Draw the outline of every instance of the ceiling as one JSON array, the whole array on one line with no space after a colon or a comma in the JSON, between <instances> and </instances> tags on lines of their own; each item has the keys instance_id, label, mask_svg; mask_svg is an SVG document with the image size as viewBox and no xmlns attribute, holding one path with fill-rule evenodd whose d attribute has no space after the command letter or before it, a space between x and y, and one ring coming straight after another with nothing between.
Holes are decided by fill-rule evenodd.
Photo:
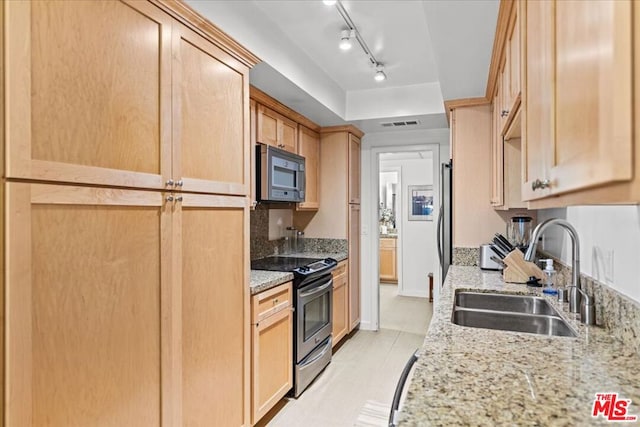
<instances>
[{"instance_id":1,"label":"ceiling","mask_svg":"<svg viewBox=\"0 0 640 427\"><path fill-rule=\"evenodd\" d=\"M327 6L320 0L286 0L218 1L186 0L191 6L263 60L250 72L250 83L322 126L353 123L367 133L403 129L426 129L448 127L442 100L484 96L498 11L498 0L402 0L386 1L346 0L342 3L376 59L385 65L386 81L376 82L373 78L375 69L357 43L347 52L338 48L340 30L348 28L335 6ZM381 126L383 122L418 122L399 127Z\"/></svg>"}]
</instances>

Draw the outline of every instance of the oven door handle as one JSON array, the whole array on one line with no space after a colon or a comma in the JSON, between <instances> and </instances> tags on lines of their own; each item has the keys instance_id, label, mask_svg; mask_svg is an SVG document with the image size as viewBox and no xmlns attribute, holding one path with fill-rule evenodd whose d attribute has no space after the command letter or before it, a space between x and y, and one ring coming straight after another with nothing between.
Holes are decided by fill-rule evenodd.
<instances>
[{"instance_id":1,"label":"oven door handle","mask_svg":"<svg viewBox=\"0 0 640 427\"><path fill-rule=\"evenodd\" d=\"M331 344L332 344L331 340L329 340L320 353L312 358L311 360L304 360L303 362L305 366L311 364L317 360L323 357L331 348Z\"/></svg>"},{"instance_id":2,"label":"oven door handle","mask_svg":"<svg viewBox=\"0 0 640 427\"><path fill-rule=\"evenodd\" d=\"M333 281L331 278L328 283L324 285L309 291L303 292L298 295L302 298L305 298L316 295L321 293L328 288L333 285Z\"/></svg>"}]
</instances>

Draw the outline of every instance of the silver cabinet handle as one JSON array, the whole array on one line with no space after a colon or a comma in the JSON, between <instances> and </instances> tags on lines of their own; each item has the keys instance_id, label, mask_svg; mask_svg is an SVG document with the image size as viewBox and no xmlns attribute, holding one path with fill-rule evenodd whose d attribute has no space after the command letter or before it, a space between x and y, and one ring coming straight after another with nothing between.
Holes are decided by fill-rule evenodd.
<instances>
[{"instance_id":1,"label":"silver cabinet handle","mask_svg":"<svg viewBox=\"0 0 640 427\"><path fill-rule=\"evenodd\" d=\"M536 180L532 182L532 190L534 191L538 189L545 189L551 187L551 181L547 179L543 180L536 179Z\"/></svg>"},{"instance_id":2,"label":"silver cabinet handle","mask_svg":"<svg viewBox=\"0 0 640 427\"><path fill-rule=\"evenodd\" d=\"M175 202L182 202L183 200L183 196L177 196L175 200L177 201Z\"/></svg>"},{"instance_id":3,"label":"silver cabinet handle","mask_svg":"<svg viewBox=\"0 0 640 427\"><path fill-rule=\"evenodd\" d=\"M173 202L174 200L174 199L173 195L170 195L166 196L165 200L168 202Z\"/></svg>"},{"instance_id":4,"label":"silver cabinet handle","mask_svg":"<svg viewBox=\"0 0 640 427\"><path fill-rule=\"evenodd\" d=\"M178 180L175 184L176 186L181 187L185 184L184 183L182 179L180 180Z\"/></svg>"},{"instance_id":5,"label":"silver cabinet handle","mask_svg":"<svg viewBox=\"0 0 640 427\"><path fill-rule=\"evenodd\" d=\"M172 179L170 179L166 181L166 186L174 186L175 183L174 182Z\"/></svg>"},{"instance_id":6,"label":"silver cabinet handle","mask_svg":"<svg viewBox=\"0 0 640 427\"><path fill-rule=\"evenodd\" d=\"M509 112L508 110L502 110L501 113L501 117L505 117L508 116Z\"/></svg>"}]
</instances>

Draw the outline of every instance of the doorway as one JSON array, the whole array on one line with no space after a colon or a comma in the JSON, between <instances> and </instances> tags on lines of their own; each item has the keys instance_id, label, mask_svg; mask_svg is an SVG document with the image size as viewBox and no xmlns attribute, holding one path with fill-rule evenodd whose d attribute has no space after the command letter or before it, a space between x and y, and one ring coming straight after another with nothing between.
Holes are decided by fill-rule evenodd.
<instances>
[{"instance_id":1,"label":"doorway","mask_svg":"<svg viewBox=\"0 0 640 427\"><path fill-rule=\"evenodd\" d=\"M412 150L381 152L378 157L378 248L377 252L378 266L378 319L380 329L391 329L417 333L425 333L431 318L432 306L429 302L428 274L436 270L437 258L430 242L435 242L436 219L434 212L438 186L434 179L434 173L438 158L432 150Z\"/></svg>"}]
</instances>

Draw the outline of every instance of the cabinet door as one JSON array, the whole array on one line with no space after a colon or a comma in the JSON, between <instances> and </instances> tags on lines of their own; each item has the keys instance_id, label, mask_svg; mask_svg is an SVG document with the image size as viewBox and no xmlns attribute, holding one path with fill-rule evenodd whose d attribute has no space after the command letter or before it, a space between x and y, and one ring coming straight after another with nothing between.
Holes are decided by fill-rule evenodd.
<instances>
[{"instance_id":1,"label":"cabinet door","mask_svg":"<svg viewBox=\"0 0 640 427\"><path fill-rule=\"evenodd\" d=\"M553 91L554 74L553 57L554 47L552 22L554 6L552 1L533 1L529 2L521 2L521 22L523 26L523 57L526 61L523 65L523 87L522 98L526 113L522 117L522 149L523 153L522 188L523 201L546 196L550 190L544 189L532 190L532 184L537 180L541 180L548 176L548 161L554 136Z\"/></svg>"},{"instance_id":2,"label":"cabinet door","mask_svg":"<svg viewBox=\"0 0 640 427\"><path fill-rule=\"evenodd\" d=\"M279 121L280 115L272 110L267 108L262 105L258 104L257 109L257 142L277 147L279 146Z\"/></svg>"},{"instance_id":3,"label":"cabinet door","mask_svg":"<svg viewBox=\"0 0 640 427\"><path fill-rule=\"evenodd\" d=\"M183 194L174 214L175 263L174 280L180 284L181 295L177 294L176 299L181 302L182 316L181 331L183 426L239 426L248 424L249 356L249 288L248 277L249 267L248 244L248 206L245 198Z\"/></svg>"},{"instance_id":4,"label":"cabinet door","mask_svg":"<svg viewBox=\"0 0 640 427\"><path fill-rule=\"evenodd\" d=\"M360 139L349 133L349 203L354 203L359 204L360 202Z\"/></svg>"},{"instance_id":5,"label":"cabinet door","mask_svg":"<svg viewBox=\"0 0 640 427\"><path fill-rule=\"evenodd\" d=\"M279 147L285 150L293 153L297 153L298 139L298 126L296 122L292 120L283 117L281 121L280 132L280 142Z\"/></svg>"},{"instance_id":6,"label":"cabinet door","mask_svg":"<svg viewBox=\"0 0 640 427\"><path fill-rule=\"evenodd\" d=\"M290 119L262 105L258 105L257 116L257 142L277 147L293 153L297 153L297 123Z\"/></svg>"},{"instance_id":7,"label":"cabinet door","mask_svg":"<svg viewBox=\"0 0 640 427\"><path fill-rule=\"evenodd\" d=\"M513 6L512 18L508 29L506 46L505 47L508 58L509 66L509 93L507 107L510 111L510 114L515 113L518 98L521 92L520 79L520 23L518 7L517 4Z\"/></svg>"},{"instance_id":8,"label":"cabinet door","mask_svg":"<svg viewBox=\"0 0 640 427\"><path fill-rule=\"evenodd\" d=\"M349 311L348 284L348 274L347 261L342 261L333 273L333 296L332 335L332 347L335 347L340 341L349 332L348 315Z\"/></svg>"},{"instance_id":9,"label":"cabinet door","mask_svg":"<svg viewBox=\"0 0 640 427\"><path fill-rule=\"evenodd\" d=\"M171 18L148 2L109 1L59 2L7 2L5 20L7 73L5 77L7 138L7 177L53 181L135 187L162 188L171 174L170 144L171 72Z\"/></svg>"},{"instance_id":10,"label":"cabinet door","mask_svg":"<svg viewBox=\"0 0 640 427\"><path fill-rule=\"evenodd\" d=\"M289 307L268 317L252 326L252 425L259 421L293 386L293 320L292 309Z\"/></svg>"},{"instance_id":11,"label":"cabinet door","mask_svg":"<svg viewBox=\"0 0 640 427\"><path fill-rule=\"evenodd\" d=\"M6 423L12 426L145 426L176 425L171 418L175 404L171 379L174 367L170 361L171 351L176 339L168 327L172 309L170 286L170 209L164 205L162 193L98 188L19 183L9 183L7 187L7 250L8 258L6 302L6 386L7 390Z\"/></svg>"},{"instance_id":12,"label":"cabinet door","mask_svg":"<svg viewBox=\"0 0 640 427\"><path fill-rule=\"evenodd\" d=\"M396 239L389 239L381 238L379 252L380 272L379 277L381 282L393 283L397 283L397 270L396 247Z\"/></svg>"},{"instance_id":13,"label":"cabinet door","mask_svg":"<svg viewBox=\"0 0 640 427\"><path fill-rule=\"evenodd\" d=\"M319 177L320 165L320 138L319 134L301 125L300 124L299 137L298 154L306 158L305 165L305 202L297 204L297 210L317 210L319 207L319 191L320 181Z\"/></svg>"},{"instance_id":14,"label":"cabinet door","mask_svg":"<svg viewBox=\"0 0 640 427\"><path fill-rule=\"evenodd\" d=\"M249 168L250 174L250 208L254 210L257 204L256 187L256 136L257 128L256 130L257 114L257 104L252 98L250 101L250 164Z\"/></svg>"},{"instance_id":15,"label":"cabinet door","mask_svg":"<svg viewBox=\"0 0 640 427\"><path fill-rule=\"evenodd\" d=\"M491 155L492 180L491 183L491 205L495 207L501 207L504 203L504 177L503 148L502 144L503 138L500 128L501 120L500 95L502 93L500 83L498 83L498 90L494 99L492 115Z\"/></svg>"},{"instance_id":16,"label":"cabinet door","mask_svg":"<svg viewBox=\"0 0 640 427\"><path fill-rule=\"evenodd\" d=\"M349 256L348 260L349 280L349 331L353 330L360 322L361 311L360 268L360 205L349 205Z\"/></svg>"},{"instance_id":17,"label":"cabinet door","mask_svg":"<svg viewBox=\"0 0 640 427\"><path fill-rule=\"evenodd\" d=\"M173 181L183 181L182 189L188 191L240 195L249 195L249 128L248 69L216 46L181 24L176 23L173 32L173 159Z\"/></svg>"},{"instance_id":18,"label":"cabinet door","mask_svg":"<svg viewBox=\"0 0 640 427\"><path fill-rule=\"evenodd\" d=\"M632 6L630 0L614 1L555 1L555 8L555 116L555 136L548 178L551 182L551 192L555 194L611 182L630 180L632 176L632 25Z\"/></svg>"}]
</instances>

